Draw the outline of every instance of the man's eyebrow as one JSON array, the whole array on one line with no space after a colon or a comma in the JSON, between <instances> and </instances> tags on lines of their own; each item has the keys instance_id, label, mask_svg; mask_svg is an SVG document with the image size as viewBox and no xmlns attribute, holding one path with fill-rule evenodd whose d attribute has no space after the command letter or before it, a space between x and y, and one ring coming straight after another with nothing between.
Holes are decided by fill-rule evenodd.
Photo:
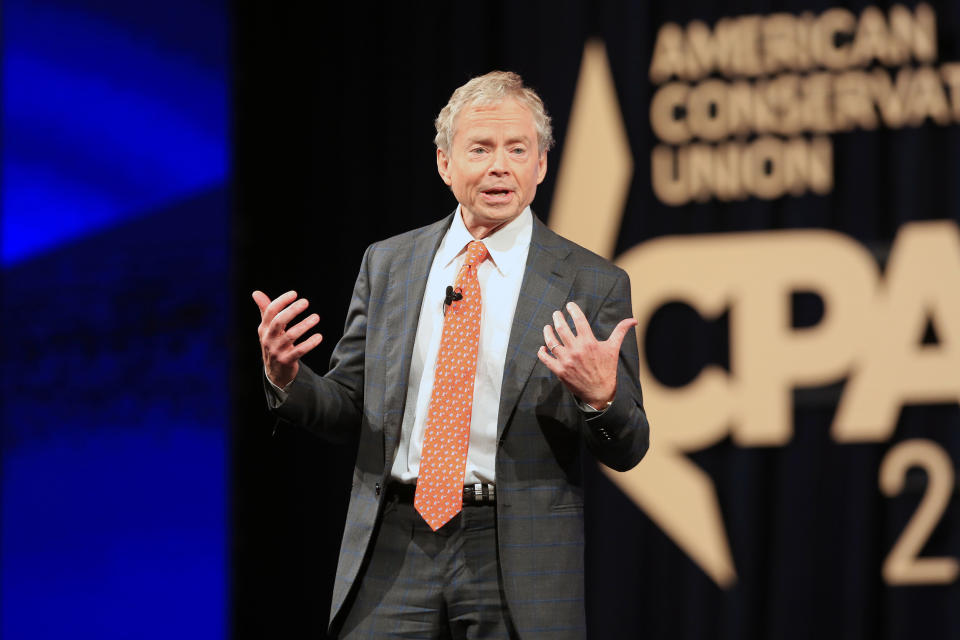
<instances>
[{"instance_id":1,"label":"man's eyebrow","mask_svg":"<svg viewBox=\"0 0 960 640\"><path fill-rule=\"evenodd\" d=\"M477 134L475 135L468 135L467 140L468 143L491 143L493 137L487 134ZM524 134L506 139L506 144L511 144L519 142L527 144L530 144L530 138Z\"/></svg>"},{"instance_id":2,"label":"man's eyebrow","mask_svg":"<svg viewBox=\"0 0 960 640\"><path fill-rule=\"evenodd\" d=\"M492 136L488 134L485 133L481 134L468 135L467 140L470 143L477 142L484 143L488 143L492 140Z\"/></svg>"}]
</instances>

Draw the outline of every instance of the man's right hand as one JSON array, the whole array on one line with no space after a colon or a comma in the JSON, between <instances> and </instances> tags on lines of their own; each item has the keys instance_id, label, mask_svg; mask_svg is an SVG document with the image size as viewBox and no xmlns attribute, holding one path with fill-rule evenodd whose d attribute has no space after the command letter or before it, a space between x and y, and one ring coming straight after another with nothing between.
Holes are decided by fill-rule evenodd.
<instances>
[{"instance_id":1,"label":"man's right hand","mask_svg":"<svg viewBox=\"0 0 960 640\"><path fill-rule=\"evenodd\" d=\"M264 365L268 378L277 386L282 388L292 382L299 370L299 359L322 342L321 334L314 334L299 344L294 343L319 322L319 315L312 314L287 330L287 324L307 309L309 302L305 299L297 299L296 291L290 291L271 301L267 295L260 291L254 291L252 296L260 310L261 320L258 331Z\"/></svg>"}]
</instances>

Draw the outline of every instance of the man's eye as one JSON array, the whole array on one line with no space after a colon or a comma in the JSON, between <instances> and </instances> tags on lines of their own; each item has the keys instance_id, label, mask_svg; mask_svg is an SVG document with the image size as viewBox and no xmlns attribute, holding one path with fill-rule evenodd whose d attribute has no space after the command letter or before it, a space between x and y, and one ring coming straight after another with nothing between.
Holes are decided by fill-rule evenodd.
<instances>
[{"instance_id":1,"label":"man's eye","mask_svg":"<svg viewBox=\"0 0 960 640\"><path fill-rule=\"evenodd\" d=\"M512 153L516 155L520 155L526 152L526 149L521 147L517 147L512 150Z\"/></svg>"},{"instance_id":2,"label":"man's eye","mask_svg":"<svg viewBox=\"0 0 960 640\"><path fill-rule=\"evenodd\" d=\"M470 149L470 153L479 155L480 154L485 153L485 149L483 148L478 148L480 147L476 148Z\"/></svg>"}]
</instances>

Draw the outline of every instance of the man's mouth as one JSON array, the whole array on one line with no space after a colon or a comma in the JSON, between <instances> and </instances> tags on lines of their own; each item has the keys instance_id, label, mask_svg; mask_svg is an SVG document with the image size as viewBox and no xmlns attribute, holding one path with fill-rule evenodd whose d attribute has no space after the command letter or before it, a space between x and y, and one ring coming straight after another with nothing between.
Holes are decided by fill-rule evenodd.
<instances>
[{"instance_id":1,"label":"man's mouth","mask_svg":"<svg viewBox=\"0 0 960 640\"><path fill-rule=\"evenodd\" d=\"M486 189L481 192L484 201L490 204L500 204L507 203L511 200L513 192L512 190L504 188L492 188L490 189Z\"/></svg>"}]
</instances>

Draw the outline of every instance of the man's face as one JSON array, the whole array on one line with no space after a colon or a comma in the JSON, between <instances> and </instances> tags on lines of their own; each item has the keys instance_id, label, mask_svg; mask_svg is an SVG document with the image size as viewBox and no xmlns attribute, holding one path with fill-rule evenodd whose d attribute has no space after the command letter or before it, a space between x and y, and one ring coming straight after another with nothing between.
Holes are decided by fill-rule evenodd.
<instances>
[{"instance_id":1,"label":"man's face","mask_svg":"<svg viewBox=\"0 0 960 640\"><path fill-rule=\"evenodd\" d=\"M445 183L450 186L461 208L465 225L472 232L479 230L485 236L517 217L534 199L537 185L541 183L546 173L546 153L539 154L536 128L530 110L513 99L506 99L498 104L487 106L474 106L463 109L455 121L455 134L448 153L438 148L437 155L438 170Z\"/></svg>"}]
</instances>

